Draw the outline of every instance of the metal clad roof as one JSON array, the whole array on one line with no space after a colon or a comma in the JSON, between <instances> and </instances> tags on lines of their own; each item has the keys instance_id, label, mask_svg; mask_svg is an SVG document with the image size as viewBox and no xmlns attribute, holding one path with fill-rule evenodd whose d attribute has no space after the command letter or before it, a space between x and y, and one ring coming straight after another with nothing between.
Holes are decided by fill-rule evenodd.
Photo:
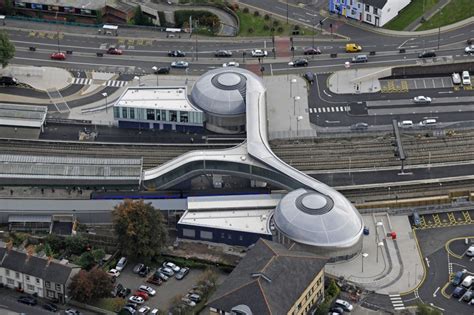
<instances>
[{"instance_id":1,"label":"metal clad roof","mask_svg":"<svg viewBox=\"0 0 474 315\"><path fill-rule=\"evenodd\" d=\"M12 126L35 127L40 128L44 122L46 118L47 112L47 106L31 106L11 104L0 104L0 125Z\"/></svg>"},{"instance_id":2,"label":"metal clad roof","mask_svg":"<svg viewBox=\"0 0 474 315\"><path fill-rule=\"evenodd\" d=\"M8 218L8 223L21 222L32 222L51 223L51 220L52 216L50 215L9 215Z\"/></svg>"}]
</instances>

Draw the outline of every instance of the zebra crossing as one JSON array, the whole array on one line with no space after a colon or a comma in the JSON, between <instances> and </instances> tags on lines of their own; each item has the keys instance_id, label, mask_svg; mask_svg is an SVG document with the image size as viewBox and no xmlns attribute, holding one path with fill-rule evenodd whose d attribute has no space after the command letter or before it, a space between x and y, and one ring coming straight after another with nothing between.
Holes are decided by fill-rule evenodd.
<instances>
[{"instance_id":1,"label":"zebra crossing","mask_svg":"<svg viewBox=\"0 0 474 315\"><path fill-rule=\"evenodd\" d=\"M332 106L330 107L325 107L309 108L309 113L322 113L341 112L345 112L350 111L350 106Z\"/></svg>"},{"instance_id":2,"label":"zebra crossing","mask_svg":"<svg viewBox=\"0 0 474 315\"><path fill-rule=\"evenodd\" d=\"M116 80L108 80L105 82L102 81L98 82L95 80L88 78L73 78L72 84L85 85L93 85L91 84L103 85L109 87L122 87L128 84L128 81Z\"/></svg>"},{"instance_id":3,"label":"zebra crossing","mask_svg":"<svg viewBox=\"0 0 474 315\"><path fill-rule=\"evenodd\" d=\"M394 310L404 310L405 308L403 301L400 295L398 294L394 294L396 295L389 295L389 297L393 306Z\"/></svg>"}]
</instances>

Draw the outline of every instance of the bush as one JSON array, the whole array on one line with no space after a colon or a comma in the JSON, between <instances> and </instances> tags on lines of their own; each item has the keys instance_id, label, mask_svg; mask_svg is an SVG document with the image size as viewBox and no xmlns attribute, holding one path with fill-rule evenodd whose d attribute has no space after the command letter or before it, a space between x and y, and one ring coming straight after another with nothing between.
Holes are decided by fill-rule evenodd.
<instances>
[{"instance_id":1,"label":"bush","mask_svg":"<svg viewBox=\"0 0 474 315\"><path fill-rule=\"evenodd\" d=\"M250 34L254 32L254 30L251 26L249 29L248 27L248 33Z\"/></svg>"},{"instance_id":2,"label":"bush","mask_svg":"<svg viewBox=\"0 0 474 315\"><path fill-rule=\"evenodd\" d=\"M299 25L295 25L294 28L294 30L300 30L300 26Z\"/></svg>"},{"instance_id":3,"label":"bush","mask_svg":"<svg viewBox=\"0 0 474 315\"><path fill-rule=\"evenodd\" d=\"M264 20L269 20L270 18L271 17L267 14L264 15Z\"/></svg>"},{"instance_id":4,"label":"bush","mask_svg":"<svg viewBox=\"0 0 474 315\"><path fill-rule=\"evenodd\" d=\"M277 20L273 20L273 26L275 27L279 25L281 23Z\"/></svg>"},{"instance_id":5,"label":"bush","mask_svg":"<svg viewBox=\"0 0 474 315\"><path fill-rule=\"evenodd\" d=\"M260 16L260 15L259 11L255 11L253 15L256 17Z\"/></svg>"},{"instance_id":6,"label":"bush","mask_svg":"<svg viewBox=\"0 0 474 315\"><path fill-rule=\"evenodd\" d=\"M243 13L249 13L249 10L246 6L243 10Z\"/></svg>"},{"instance_id":7,"label":"bush","mask_svg":"<svg viewBox=\"0 0 474 315\"><path fill-rule=\"evenodd\" d=\"M277 32L280 33L282 33L284 31L283 26L282 28L281 26L277 28Z\"/></svg>"},{"instance_id":8,"label":"bush","mask_svg":"<svg viewBox=\"0 0 474 315\"><path fill-rule=\"evenodd\" d=\"M263 30L267 31L271 29L270 28L269 26L265 24L264 26L263 24Z\"/></svg>"}]
</instances>

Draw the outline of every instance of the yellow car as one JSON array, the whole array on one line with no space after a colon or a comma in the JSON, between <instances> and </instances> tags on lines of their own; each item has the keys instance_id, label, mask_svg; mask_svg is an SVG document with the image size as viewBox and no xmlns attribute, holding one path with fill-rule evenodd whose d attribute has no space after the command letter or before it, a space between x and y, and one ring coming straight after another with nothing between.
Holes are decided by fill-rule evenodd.
<instances>
[{"instance_id":1,"label":"yellow car","mask_svg":"<svg viewBox=\"0 0 474 315\"><path fill-rule=\"evenodd\" d=\"M346 44L346 52L358 52L362 51L362 47L360 45L353 43L348 43L350 44Z\"/></svg>"}]
</instances>

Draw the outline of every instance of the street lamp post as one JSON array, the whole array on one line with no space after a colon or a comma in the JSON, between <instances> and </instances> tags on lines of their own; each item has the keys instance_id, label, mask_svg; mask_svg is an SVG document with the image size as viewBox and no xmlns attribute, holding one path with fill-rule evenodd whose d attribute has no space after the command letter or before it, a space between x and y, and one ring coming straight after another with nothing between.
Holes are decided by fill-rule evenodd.
<instances>
[{"instance_id":1,"label":"street lamp post","mask_svg":"<svg viewBox=\"0 0 474 315\"><path fill-rule=\"evenodd\" d=\"M157 72L158 71L158 67L154 66L153 65L152 70L155 72L156 76L156 85L159 86L159 76Z\"/></svg>"},{"instance_id":2,"label":"street lamp post","mask_svg":"<svg viewBox=\"0 0 474 315\"><path fill-rule=\"evenodd\" d=\"M138 86L141 86L141 78L138 76L134 76L133 80L134 78L134 80L138 80Z\"/></svg>"},{"instance_id":3,"label":"street lamp post","mask_svg":"<svg viewBox=\"0 0 474 315\"><path fill-rule=\"evenodd\" d=\"M296 121L297 119L297 132L296 134L298 138L299 135L299 120L300 122L303 118L303 116L297 116Z\"/></svg>"},{"instance_id":4,"label":"street lamp post","mask_svg":"<svg viewBox=\"0 0 474 315\"><path fill-rule=\"evenodd\" d=\"M289 7L288 0L286 2L286 10L287 8L286 12L287 10L286 15L286 24L290 23L289 22Z\"/></svg>"},{"instance_id":5,"label":"street lamp post","mask_svg":"<svg viewBox=\"0 0 474 315\"><path fill-rule=\"evenodd\" d=\"M108 109L108 94L107 92L103 92L105 93L101 93L103 94L101 95L105 97L105 101L106 101L105 105L106 113Z\"/></svg>"},{"instance_id":6,"label":"street lamp post","mask_svg":"<svg viewBox=\"0 0 474 315\"><path fill-rule=\"evenodd\" d=\"M290 84L290 97L293 97L292 92L292 88L293 84L297 82L297 80L295 79L291 79Z\"/></svg>"},{"instance_id":7,"label":"street lamp post","mask_svg":"<svg viewBox=\"0 0 474 315\"><path fill-rule=\"evenodd\" d=\"M378 244L377 242L377 252L376 259L376 263L378 263L379 247L382 251L383 249L384 244L383 242L379 242Z\"/></svg>"},{"instance_id":8,"label":"street lamp post","mask_svg":"<svg viewBox=\"0 0 474 315\"><path fill-rule=\"evenodd\" d=\"M367 253L362 253L362 274L364 271L364 259L368 257L370 255Z\"/></svg>"},{"instance_id":9,"label":"street lamp post","mask_svg":"<svg viewBox=\"0 0 474 315\"><path fill-rule=\"evenodd\" d=\"M294 115L296 115L296 101L300 100L301 99L300 96L295 96L294 99Z\"/></svg>"}]
</instances>

